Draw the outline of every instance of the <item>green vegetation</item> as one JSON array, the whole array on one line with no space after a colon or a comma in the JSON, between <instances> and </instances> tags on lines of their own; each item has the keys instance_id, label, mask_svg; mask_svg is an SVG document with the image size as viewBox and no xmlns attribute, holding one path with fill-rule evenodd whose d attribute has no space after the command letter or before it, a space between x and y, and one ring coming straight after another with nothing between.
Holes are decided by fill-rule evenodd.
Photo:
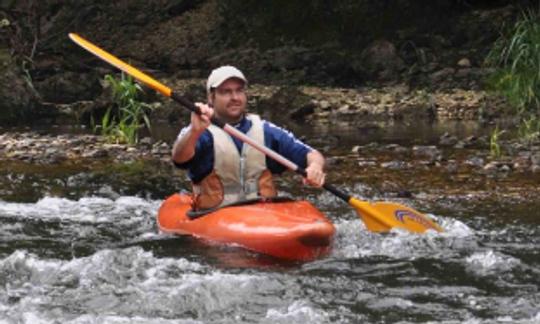
<instances>
[{"instance_id":1,"label":"green vegetation","mask_svg":"<svg viewBox=\"0 0 540 324\"><path fill-rule=\"evenodd\" d=\"M521 124L519 134L520 138L528 142L538 137L540 129L540 121L538 117L540 110L540 13L531 11L524 11L521 18L507 31L502 34L493 47L487 58L487 63L497 68L495 72L488 81L492 88L506 97L517 115Z\"/></svg>"},{"instance_id":2,"label":"green vegetation","mask_svg":"<svg viewBox=\"0 0 540 324\"><path fill-rule=\"evenodd\" d=\"M521 139L527 144L531 144L536 141L540 139L540 119L537 117L532 115L527 118L523 118L520 126L518 129L518 134Z\"/></svg>"},{"instance_id":3,"label":"green vegetation","mask_svg":"<svg viewBox=\"0 0 540 324\"><path fill-rule=\"evenodd\" d=\"M138 96L143 91L139 84L135 83L131 76L126 76L122 73L121 78L117 79L110 75L105 75L105 81L107 85L111 87L113 98L115 105L107 109L98 126L92 119L93 130L108 138L110 142L133 144L138 143L138 133L141 128L145 127L151 131L151 127L147 112L150 108L148 105L138 100Z\"/></svg>"},{"instance_id":4,"label":"green vegetation","mask_svg":"<svg viewBox=\"0 0 540 324\"><path fill-rule=\"evenodd\" d=\"M498 126L496 126L496 128L491 132L490 139L490 153L493 158L499 158L502 154L500 143L500 139L501 135L505 132L504 130L500 130Z\"/></svg>"}]
</instances>

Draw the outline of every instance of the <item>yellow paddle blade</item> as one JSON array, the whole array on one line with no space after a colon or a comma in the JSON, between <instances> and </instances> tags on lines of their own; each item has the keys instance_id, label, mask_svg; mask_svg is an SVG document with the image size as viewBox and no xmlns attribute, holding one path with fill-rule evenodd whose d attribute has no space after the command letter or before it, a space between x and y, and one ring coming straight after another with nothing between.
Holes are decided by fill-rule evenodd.
<instances>
[{"instance_id":1,"label":"yellow paddle blade","mask_svg":"<svg viewBox=\"0 0 540 324\"><path fill-rule=\"evenodd\" d=\"M69 33L69 37L77 44L98 57L128 74L132 76L141 82L168 97L170 97L172 93L171 89L141 71L133 67L114 56L74 33Z\"/></svg>"},{"instance_id":2,"label":"yellow paddle blade","mask_svg":"<svg viewBox=\"0 0 540 324\"><path fill-rule=\"evenodd\" d=\"M413 232L422 233L429 229L442 232L442 228L427 217L411 208L400 204L387 202L378 202L372 203L359 200L355 198L351 197L348 203L355 208L364 222L368 230L376 232L386 232L395 227L402 228Z\"/></svg>"}]
</instances>

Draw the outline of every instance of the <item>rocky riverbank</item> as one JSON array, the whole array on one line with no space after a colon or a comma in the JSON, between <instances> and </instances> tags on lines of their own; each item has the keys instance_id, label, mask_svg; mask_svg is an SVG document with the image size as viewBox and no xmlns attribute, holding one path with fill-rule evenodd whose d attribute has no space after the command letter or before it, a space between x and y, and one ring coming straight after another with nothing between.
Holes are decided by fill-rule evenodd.
<instances>
[{"instance_id":1,"label":"rocky riverbank","mask_svg":"<svg viewBox=\"0 0 540 324\"><path fill-rule=\"evenodd\" d=\"M448 134L442 134L437 145L417 145L405 146L397 144L372 143L353 147L332 145L324 146L332 140L329 136L317 145L332 148L323 150L328 157L329 176L333 182L344 183L351 181L370 184L386 195L406 196L423 191L462 192L484 192L485 197L491 192L507 191L522 192L527 196L538 191L537 184L540 179L540 144L525 146L515 142L501 142L503 151L513 150L512 157L491 158L487 147L489 138L472 136L461 138ZM63 134L59 135L41 134L34 132L6 132L0 135L0 163L22 163L29 165L54 166L58 168L67 168L71 166L112 165L127 165L141 162L151 164L154 168L159 165L160 172L156 172L161 178L164 172L174 178L174 169L170 161L171 143L160 141L153 143L151 138L143 138L140 143L134 146L107 143L102 137L84 134Z\"/></svg>"},{"instance_id":2,"label":"rocky riverbank","mask_svg":"<svg viewBox=\"0 0 540 324\"><path fill-rule=\"evenodd\" d=\"M93 135L79 135L73 134L51 135L34 132L7 132L0 135L0 160L17 161L34 164L49 165L60 165L64 163L85 163L89 161L104 160L121 163L145 160L154 160L169 163L171 148L169 144L164 142L152 143L151 138L144 138L135 146L108 143L104 137Z\"/></svg>"}]
</instances>

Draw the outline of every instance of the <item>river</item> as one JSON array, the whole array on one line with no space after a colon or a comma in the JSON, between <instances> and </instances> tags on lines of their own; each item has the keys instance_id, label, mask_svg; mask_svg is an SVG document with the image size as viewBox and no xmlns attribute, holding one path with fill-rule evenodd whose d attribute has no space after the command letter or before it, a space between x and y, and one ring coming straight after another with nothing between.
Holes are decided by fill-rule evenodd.
<instances>
[{"instance_id":1,"label":"river","mask_svg":"<svg viewBox=\"0 0 540 324\"><path fill-rule=\"evenodd\" d=\"M426 199L427 193L404 198L379 196L365 182L334 179L339 187L367 200L390 199L428 213L444 228L445 232L417 235L399 231L383 234L369 233L353 209L326 192L303 188L296 180L285 182L284 193L309 200L329 216L337 228L332 251L327 257L307 263L284 262L249 252L237 247L220 246L188 237L171 236L158 233L155 221L157 210L168 192L172 193L175 182L160 184L120 181L111 168L109 177L92 166L76 166L60 169L5 164L1 172L0 215L0 323L427 323L540 323L540 273L538 199L477 200L453 194L443 195L436 199ZM418 129L415 136L406 136L409 127L389 129L385 136L404 145L429 142L440 135L440 129ZM343 151L350 151L352 142L339 142ZM304 135L315 139L316 131L306 131Z\"/></svg>"}]
</instances>

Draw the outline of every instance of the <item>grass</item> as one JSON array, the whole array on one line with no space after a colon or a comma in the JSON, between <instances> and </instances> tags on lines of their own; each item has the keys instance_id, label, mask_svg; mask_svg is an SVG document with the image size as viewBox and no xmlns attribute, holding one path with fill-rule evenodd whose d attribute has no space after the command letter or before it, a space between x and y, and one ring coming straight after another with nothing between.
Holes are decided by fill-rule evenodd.
<instances>
[{"instance_id":1,"label":"grass","mask_svg":"<svg viewBox=\"0 0 540 324\"><path fill-rule=\"evenodd\" d=\"M138 141L138 135L140 130L146 127L151 132L151 125L147 113L151 109L148 105L138 100L139 95L143 91L139 84L135 83L132 77L122 73L120 79L118 79L110 75L105 75L105 83L111 87L114 104L114 107L109 107L98 125L92 120L93 130L108 138L109 142L119 143L136 144Z\"/></svg>"},{"instance_id":2,"label":"grass","mask_svg":"<svg viewBox=\"0 0 540 324\"><path fill-rule=\"evenodd\" d=\"M513 107L517 108L518 113L523 113L527 111L538 111L540 107L540 14L529 10L522 13L522 17L508 31L504 32L494 45L487 58L487 63L498 68L490 80L490 84L508 98Z\"/></svg>"},{"instance_id":3,"label":"grass","mask_svg":"<svg viewBox=\"0 0 540 324\"><path fill-rule=\"evenodd\" d=\"M521 125L518 133L521 139L528 141L538 136L540 125L538 118L540 111L540 13L530 10L524 10L519 21L502 33L500 37L495 43L486 60L489 65L495 67L496 71L490 76L488 83L493 89L507 98L513 112L518 117Z\"/></svg>"},{"instance_id":4,"label":"grass","mask_svg":"<svg viewBox=\"0 0 540 324\"><path fill-rule=\"evenodd\" d=\"M520 138L524 143L528 145L532 145L532 144L540 139L540 118L534 115L530 115L529 117L523 118L521 124L518 129L518 134Z\"/></svg>"},{"instance_id":5,"label":"grass","mask_svg":"<svg viewBox=\"0 0 540 324\"><path fill-rule=\"evenodd\" d=\"M494 130L491 132L490 139L490 154L493 158L497 158L501 157L502 153L501 149L500 140L501 135L505 132L504 130L500 130L498 126L496 126Z\"/></svg>"}]
</instances>

